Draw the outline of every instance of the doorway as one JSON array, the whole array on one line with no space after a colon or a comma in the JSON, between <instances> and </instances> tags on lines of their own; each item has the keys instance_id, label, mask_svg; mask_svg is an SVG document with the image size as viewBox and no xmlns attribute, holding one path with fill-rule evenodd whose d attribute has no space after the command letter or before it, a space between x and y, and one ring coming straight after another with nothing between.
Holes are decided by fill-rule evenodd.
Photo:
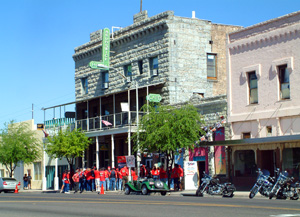
<instances>
[{"instance_id":1,"label":"doorway","mask_svg":"<svg viewBox=\"0 0 300 217\"><path fill-rule=\"evenodd\" d=\"M198 185L199 187L201 183L201 179L203 178L203 172L205 172L205 161L197 161L198 171Z\"/></svg>"},{"instance_id":2,"label":"doorway","mask_svg":"<svg viewBox=\"0 0 300 217\"><path fill-rule=\"evenodd\" d=\"M271 176L274 176L274 170L275 166L274 168L275 160L275 154L274 150L262 150L261 153L261 167L262 171L264 169L269 171Z\"/></svg>"}]
</instances>

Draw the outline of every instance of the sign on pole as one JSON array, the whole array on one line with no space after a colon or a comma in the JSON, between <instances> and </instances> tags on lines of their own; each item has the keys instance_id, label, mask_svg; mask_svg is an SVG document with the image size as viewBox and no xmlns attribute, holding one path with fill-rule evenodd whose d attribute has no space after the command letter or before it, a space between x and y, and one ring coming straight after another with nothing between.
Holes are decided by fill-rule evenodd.
<instances>
[{"instance_id":1,"label":"sign on pole","mask_svg":"<svg viewBox=\"0 0 300 217\"><path fill-rule=\"evenodd\" d=\"M91 61L89 64L90 67L94 69L99 69L99 68L108 70L109 69L110 61L110 30L107 28L106 28L102 30L102 61Z\"/></svg>"},{"instance_id":2,"label":"sign on pole","mask_svg":"<svg viewBox=\"0 0 300 217\"><path fill-rule=\"evenodd\" d=\"M162 98L159 94L148 94L150 95L146 96L146 100L148 100L150 102L159 102L163 99Z\"/></svg>"}]
</instances>

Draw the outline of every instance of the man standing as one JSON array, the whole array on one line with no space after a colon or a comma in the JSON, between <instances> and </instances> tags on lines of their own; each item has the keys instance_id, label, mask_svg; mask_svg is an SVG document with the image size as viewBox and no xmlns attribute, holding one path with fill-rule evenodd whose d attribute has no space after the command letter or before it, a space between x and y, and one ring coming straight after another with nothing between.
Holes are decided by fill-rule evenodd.
<instances>
[{"instance_id":1,"label":"man standing","mask_svg":"<svg viewBox=\"0 0 300 217\"><path fill-rule=\"evenodd\" d=\"M31 180L32 178L29 172L28 175L28 189L31 189Z\"/></svg>"},{"instance_id":2,"label":"man standing","mask_svg":"<svg viewBox=\"0 0 300 217\"><path fill-rule=\"evenodd\" d=\"M24 184L23 189L25 189L23 190L28 189L28 178L26 173L23 178L23 182Z\"/></svg>"},{"instance_id":3,"label":"man standing","mask_svg":"<svg viewBox=\"0 0 300 217\"><path fill-rule=\"evenodd\" d=\"M111 170L110 166L108 166L108 170L105 170L105 179L106 185L104 189L108 191L109 191L110 183L110 178L109 180Z\"/></svg>"},{"instance_id":4,"label":"man standing","mask_svg":"<svg viewBox=\"0 0 300 217\"><path fill-rule=\"evenodd\" d=\"M112 167L112 171L110 173L110 189L113 191L115 191L116 180L117 178L117 174L114 167L113 169Z\"/></svg>"},{"instance_id":5,"label":"man standing","mask_svg":"<svg viewBox=\"0 0 300 217\"><path fill-rule=\"evenodd\" d=\"M175 190L181 188L179 187L180 181L179 183L180 174L180 170L178 164L175 164L175 166L172 171L172 173L174 181L174 190L177 191Z\"/></svg>"},{"instance_id":6,"label":"man standing","mask_svg":"<svg viewBox=\"0 0 300 217\"><path fill-rule=\"evenodd\" d=\"M120 172L122 176L122 188L123 192L125 188L125 183L129 182L128 181L128 174L129 174L127 166L124 166L121 170Z\"/></svg>"},{"instance_id":7,"label":"man standing","mask_svg":"<svg viewBox=\"0 0 300 217\"><path fill-rule=\"evenodd\" d=\"M79 190L79 175L80 171L78 167L75 173L72 178L72 179L74 183L74 187L75 189L74 194L78 192Z\"/></svg>"},{"instance_id":8,"label":"man standing","mask_svg":"<svg viewBox=\"0 0 300 217\"><path fill-rule=\"evenodd\" d=\"M96 192L100 192L100 171L95 168L94 173L95 178Z\"/></svg>"},{"instance_id":9,"label":"man standing","mask_svg":"<svg viewBox=\"0 0 300 217\"><path fill-rule=\"evenodd\" d=\"M105 184L105 173L104 168L101 168L100 171L100 175L99 173L100 177L100 191L103 185L104 188ZM100 193L99 191L98 194Z\"/></svg>"}]
</instances>

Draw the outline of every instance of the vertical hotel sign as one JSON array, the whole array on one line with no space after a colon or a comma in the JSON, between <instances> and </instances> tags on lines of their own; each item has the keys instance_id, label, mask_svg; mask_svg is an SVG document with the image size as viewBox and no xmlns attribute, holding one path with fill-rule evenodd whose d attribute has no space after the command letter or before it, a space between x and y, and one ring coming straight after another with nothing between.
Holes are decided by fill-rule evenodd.
<instances>
[{"instance_id":1,"label":"vertical hotel sign","mask_svg":"<svg viewBox=\"0 0 300 217\"><path fill-rule=\"evenodd\" d=\"M91 61L89 64L90 67L94 69L100 68L105 69L109 69L110 55L110 30L107 28L106 28L102 30L102 61Z\"/></svg>"}]
</instances>

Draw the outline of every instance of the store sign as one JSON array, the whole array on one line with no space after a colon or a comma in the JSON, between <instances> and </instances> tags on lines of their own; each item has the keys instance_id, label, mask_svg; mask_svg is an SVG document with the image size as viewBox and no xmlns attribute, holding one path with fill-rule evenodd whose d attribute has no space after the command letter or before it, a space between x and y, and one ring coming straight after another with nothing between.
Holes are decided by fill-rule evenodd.
<instances>
[{"instance_id":1,"label":"store sign","mask_svg":"<svg viewBox=\"0 0 300 217\"><path fill-rule=\"evenodd\" d=\"M197 166L197 162L195 161L185 161L184 164L184 175L185 179L184 182L185 186L185 190L196 190L198 186L197 184L198 182L198 175L197 170L198 170Z\"/></svg>"},{"instance_id":2,"label":"store sign","mask_svg":"<svg viewBox=\"0 0 300 217\"><path fill-rule=\"evenodd\" d=\"M39 130L43 130L44 128L44 124L37 124L37 129Z\"/></svg>"},{"instance_id":3,"label":"store sign","mask_svg":"<svg viewBox=\"0 0 300 217\"><path fill-rule=\"evenodd\" d=\"M163 99L162 98L159 94L150 94L146 97L146 101L147 100L150 102L159 102Z\"/></svg>"},{"instance_id":4,"label":"store sign","mask_svg":"<svg viewBox=\"0 0 300 217\"><path fill-rule=\"evenodd\" d=\"M102 30L102 61L91 61L89 64L90 67L94 69L100 69L98 68L105 69L109 69L110 55L110 30L107 28L106 28Z\"/></svg>"}]
</instances>

